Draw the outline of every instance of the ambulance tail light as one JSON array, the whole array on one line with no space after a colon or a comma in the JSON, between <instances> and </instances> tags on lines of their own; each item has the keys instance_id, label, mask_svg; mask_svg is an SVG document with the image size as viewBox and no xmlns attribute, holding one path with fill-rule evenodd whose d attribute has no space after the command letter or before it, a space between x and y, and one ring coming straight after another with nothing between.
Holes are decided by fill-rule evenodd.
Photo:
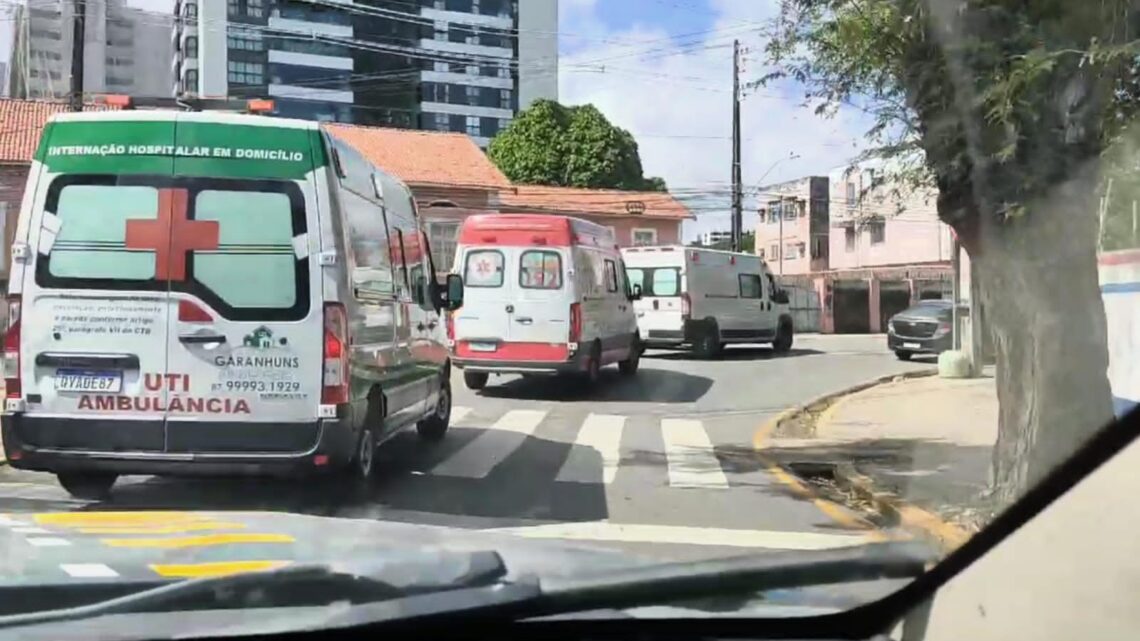
<instances>
[{"instance_id":1,"label":"ambulance tail light","mask_svg":"<svg viewBox=\"0 0 1140 641\"><path fill-rule=\"evenodd\" d=\"M348 351L349 347L347 314L344 305L336 303L326 303L324 309L324 325L323 370L321 400L321 405L335 405L349 402L349 368Z\"/></svg>"},{"instance_id":2,"label":"ambulance tail light","mask_svg":"<svg viewBox=\"0 0 1140 641\"><path fill-rule=\"evenodd\" d=\"M690 295L686 292L681 294L681 312L682 318L688 319L691 315L691 299Z\"/></svg>"},{"instance_id":3,"label":"ambulance tail light","mask_svg":"<svg viewBox=\"0 0 1140 641\"><path fill-rule=\"evenodd\" d=\"M7 302L8 320L4 338L3 364L6 394L6 398L19 398L22 394L20 372L21 302L21 298L17 296L9 296Z\"/></svg>"},{"instance_id":4,"label":"ambulance tail light","mask_svg":"<svg viewBox=\"0 0 1140 641\"><path fill-rule=\"evenodd\" d=\"M450 342L455 340L455 326L454 313L448 310L445 314L445 323L447 338Z\"/></svg>"},{"instance_id":5,"label":"ambulance tail light","mask_svg":"<svg viewBox=\"0 0 1140 641\"><path fill-rule=\"evenodd\" d=\"M569 339L569 343L576 343L580 342L582 333L582 315L580 303L572 303L570 306L570 316Z\"/></svg>"}]
</instances>

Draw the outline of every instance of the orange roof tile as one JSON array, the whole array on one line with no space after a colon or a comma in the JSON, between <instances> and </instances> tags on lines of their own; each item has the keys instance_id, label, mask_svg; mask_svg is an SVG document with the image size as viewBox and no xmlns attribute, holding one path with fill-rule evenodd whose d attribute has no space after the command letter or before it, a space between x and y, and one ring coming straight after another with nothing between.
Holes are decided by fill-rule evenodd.
<instances>
[{"instance_id":1,"label":"orange roof tile","mask_svg":"<svg viewBox=\"0 0 1140 641\"><path fill-rule=\"evenodd\" d=\"M55 102L13 99L0 99L0 163L30 163L34 156L44 125L53 114L68 112L68 104L61 102ZM106 105L89 103L85 107L85 111L98 111L114 109Z\"/></svg>"},{"instance_id":2,"label":"orange roof tile","mask_svg":"<svg viewBox=\"0 0 1140 641\"><path fill-rule=\"evenodd\" d=\"M510 182L487 157L474 141L465 134L362 126L339 123L324 124L328 132L355 148L372 162L410 184L431 184L488 189L510 188Z\"/></svg>"},{"instance_id":3,"label":"orange roof tile","mask_svg":"<svg viewBox=\"0 0 1140 641\"><path fill-rule=\"evenodd\" d=\"M504 191L500 196L504 209L534 211L567 215L586 214L620 216L638 216L673 219L693 219L693 214L669 193L615 190L611 189L591 189L530 185L518 185L512 190ZM644 204L644 210L639 212L636 203Z\"/></svg>"}]
</instances>

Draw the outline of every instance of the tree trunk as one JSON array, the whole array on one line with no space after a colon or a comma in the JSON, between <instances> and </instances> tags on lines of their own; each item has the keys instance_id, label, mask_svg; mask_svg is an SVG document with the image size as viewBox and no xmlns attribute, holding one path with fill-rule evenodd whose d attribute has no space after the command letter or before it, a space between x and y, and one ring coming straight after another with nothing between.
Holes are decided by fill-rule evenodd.
<instances>
[{"instance_id":1,"label":"tree trunk","mask_svg":"<svg viewBox=\"0 0 1140 641\"><path fill-rule=\"evenodd\" d=\"M1086 175L1053 188L1027 204L1026 214L1003 222L992 216L981 216L980 234L966 247L978 269L984 307L992 331L997 359L996 383L1000 409L998 435L993 454L993 490L999 509L1017 499L1112 419L1112 402L1107 376L1108 359L1105 314L1099 288L1096 258L1097 220L1092 180Z\"/></svg>"}]
</instances>

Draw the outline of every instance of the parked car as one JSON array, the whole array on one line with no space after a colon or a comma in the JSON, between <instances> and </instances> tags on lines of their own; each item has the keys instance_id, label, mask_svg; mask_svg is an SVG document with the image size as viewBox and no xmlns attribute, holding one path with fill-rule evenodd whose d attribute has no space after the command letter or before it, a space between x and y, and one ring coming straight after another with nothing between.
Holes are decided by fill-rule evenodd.
<instances>
[{"instance_id":1,"label":"parked car","mask_svg":"<svg viewBox=\"0 0 1140 641\"><path fill-rule=\"evenodd\" d=\"M447 296L437 281L410 189L310 122L239 114L127 110L57 115L46 125L16 227L4 349L3 444L12 467L55 473L65 489L82 498L102 498L121 474L272 474L285 476L342 468L366 478L373 472L374 448L401 428L415 426L424 440L442 439L450 418L449 365L439 313L462 302L460 277L449 278Z\"/></svg>"},{"instance_id":2,"label":"parked car","mask_svg":"<svg viewBox=\"0 0 1140 641\"><path fill-rule=\"evenodd\" d=\"M609 228L579 219L552 215L492 214L469 216L460 227L454 272L463 275L466 291L463 307L448 316L448 333L454 365L463 370L465 385L472 390L483 389L491 374L549 375L554 374L578 374L591 384L597 380L600 368L616 363L624 376L636 374L642 350L633 305L639 294L630 289L620 253Z\"/></svg>"},{"instance_id":3,"label":"parked car","mask_svg":"<svg viewBox=\"0 0 1140 641\"><path fill-rule=\"evenodd\" d=\"M702 358L716 358L726 345L737 343L771 343L776 352L786 352L793 346L794 328L787 293L779 287L763 259L751 254L678 246L651 246L622 249L630 282L642 292L642 298L635 303L642 342L648 346L689 348Z\"/></svg>"},{"instance_id":4,"label":"parked car","mask_svg":"<svg viewBox=\"0 0 1140 641\"><path fill-rule=\"evenodd\" d=\"M888 347L902 360L909 360L914 354L939 354L952 348L952 326L953 302L946 300L924 300L890 318L888 322Z\"/></svg>"}]
</instances>

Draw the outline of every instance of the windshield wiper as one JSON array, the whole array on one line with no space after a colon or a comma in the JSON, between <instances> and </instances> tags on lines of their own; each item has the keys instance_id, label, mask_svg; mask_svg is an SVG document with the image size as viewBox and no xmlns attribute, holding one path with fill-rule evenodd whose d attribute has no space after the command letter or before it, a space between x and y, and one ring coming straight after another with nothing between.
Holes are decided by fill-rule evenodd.
<instances>
[{"instance_id":1,"label":"windshield wiper","mask_svg":"<svg viewBox=\"0 0 1140 641\"><path fill-rule=\"evenodd\" d=\"M295 564L271 570L181 581L86 605L68 608L0 616L0 628L24 625L66 622L107 615L186 610L305 606L339 603L364 603L405 598L416 595L497 584L506 574L507 569L501 557L493 551L454 553L439 550L417 551L401 550L398 555L376 559L332 564Z\"/></svg>"},{"instance_id":2,"label":"windshield wiper","mask_svg":"<svg viewBox=\"0 0 1140 641\"><path fill-rule=\"evenodd\" d=\"M723 596L754 595L768 591L887 579L915 578L939 559L932 547L921 542L888 542L818 551L785 551L688 562L672 562L578 577L531 578L505 584L422 595L357 606L324 622L329 628L382 623L396 625L449 625L466 620L495 621L516 621L596 610L617 610Z\"/></svg>"}]
</instances>

